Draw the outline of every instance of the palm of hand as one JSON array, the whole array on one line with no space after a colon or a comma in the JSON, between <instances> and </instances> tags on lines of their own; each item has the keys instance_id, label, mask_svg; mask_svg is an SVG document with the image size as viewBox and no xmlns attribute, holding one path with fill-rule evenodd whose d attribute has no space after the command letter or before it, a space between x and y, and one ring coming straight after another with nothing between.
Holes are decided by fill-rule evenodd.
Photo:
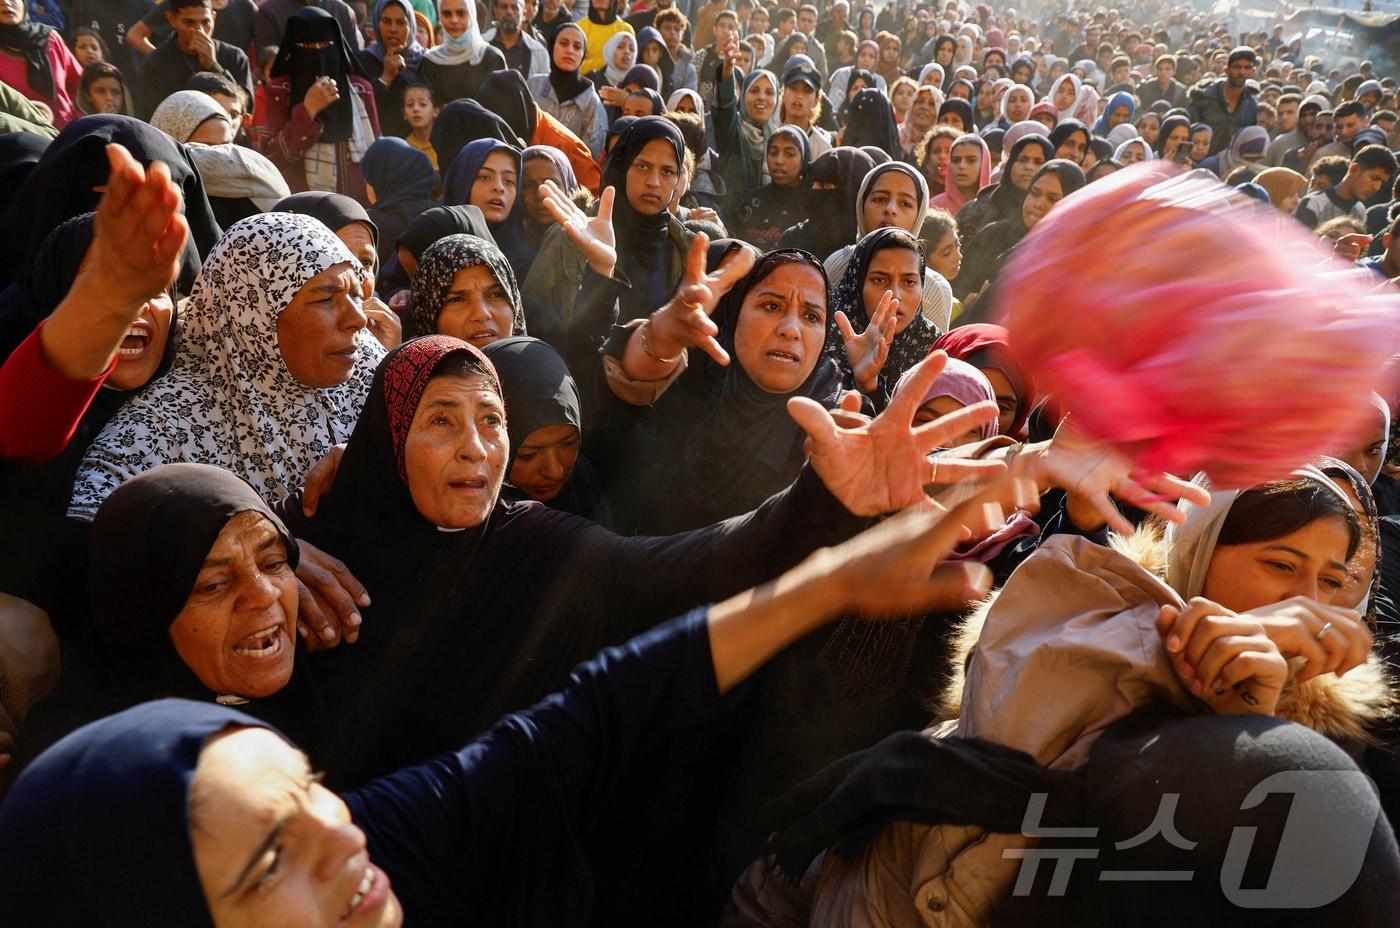
<instances>
[{"instance_id":1,"label":"palm of hand","mask_svg":"<svg viewBox=\"0 0 1400 928\"><path fill-rule=\"evenodd\" d=\"M925 501L927 497L923 488L928 481L931 469L928 458L922 451L908 422L897 422L887 411L859 429L838 429L833 438L809 442L811 464L828 489L854 514L869 516L892 512Z\"/></svg>"}]
</instances>

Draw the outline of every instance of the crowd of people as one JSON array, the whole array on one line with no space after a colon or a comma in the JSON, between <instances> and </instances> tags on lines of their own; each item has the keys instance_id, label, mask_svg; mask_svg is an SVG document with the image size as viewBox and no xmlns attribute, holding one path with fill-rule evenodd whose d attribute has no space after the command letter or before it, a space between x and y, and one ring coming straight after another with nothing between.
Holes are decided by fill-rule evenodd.
<instances>
[{"instance_id":1,"label":"crowd of people","mask_svg":"<svg viewBox=\"0 0 1400 928\"><path fill-rule=\"evenodd\" d=\"M1368 432L1272 481L1227 491L1194 474L1142 473L1126 451L1089 438L1019 358L1004 315L1018 298L1003 272L1044 219L1111 174L1156 160L1211 174L1270 223L1314 236L1318 275L1356 263L1387 288L1400 276L1400 82L1346 48L1155 0L1103 7L1039 0L1020 10L961 0L577 0L0 0L0 847L0 917L23 925L932 925L1377 924L1400 902L1400 733L1393 669L1400 618L1400 444L1391 441L1396 396L1377 391ZM1325 816L1287 882L1313 901L1242 906L1221 872L1240 828L1285 857L1288 809L1256 797L1274 773L1328 773ZM1077 855L1073 874L1022 881L1025 859L1059 849Z\"/></svg>"}]
</instances>

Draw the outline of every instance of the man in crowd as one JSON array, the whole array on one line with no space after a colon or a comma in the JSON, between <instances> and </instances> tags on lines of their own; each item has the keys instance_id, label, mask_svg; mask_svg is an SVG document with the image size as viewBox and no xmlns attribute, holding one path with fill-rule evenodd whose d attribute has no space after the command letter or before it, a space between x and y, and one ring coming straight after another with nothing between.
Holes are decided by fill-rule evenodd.
<instances>
[{"instance_id":1,"label":"man in crowd","mask_svg":"<svg viewBox=\"0 0 1400 928\"><path fill-rule=\"evenodd\" d=\"M147 121L159 103L171 94L184 88L192 73L210 72L224 76L245 90L248 99L252 99L253 85L248 58L243 51L213 38L215 14L210 0L169 0L166 17L173 31L171 36L142 62L139 79L134 82L137 115Z\"/></svg>"},{"instance_id":2,"label":"man in crowd","mask_svg":"<svg viewBox=\"0 0 1400 928\"><path fill-rule=\"evenodd\" d=\"M1240 129L1257 123L1257 104L1254 91L1246 85L1253 75L1257 62L1257 53L1249 46L1238 46L1229 53L1225 61L1225 77L1204 88L1198 88L1192 93L1188 108L1193 123L1200 122L1210 126L1213 133L1208 154L1215 154L1229 146L1234 136Z\"/></svg>"}]
</instances>

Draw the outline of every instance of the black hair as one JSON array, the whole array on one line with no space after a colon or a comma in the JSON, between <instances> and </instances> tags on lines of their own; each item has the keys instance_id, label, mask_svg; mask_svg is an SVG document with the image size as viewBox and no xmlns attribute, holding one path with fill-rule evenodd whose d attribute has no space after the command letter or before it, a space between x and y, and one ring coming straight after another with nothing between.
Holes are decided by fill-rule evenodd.
<instances>
[{"instance_id":1,"label":"black hair","mask_svg":"<svg viewBox=\"0 0 1400 928\"><path fill-rule=\"evenodd\" d=\"M428 95L429 101L433 106L437 105L436 95L432 87L425 83L416 81L408 84L404 89L404 95L410 90L424 90Z\"/></svg>"},{"instance_id":2,"label":"black hair","mask_svg":"<svg viewBox=\"0 0 1400 928\"><path fill-rule=\"evenodd\" d=\"M1349 116L1364 116L1365 112L1365 108L1359 101L1351 100L1335 108L1334 113L1334 119L1338 119Z\"/></svg>"},{"instance_id":3,"label":"black hair","mask_svg":"<svg viewBox=\"0 0 1400 928\"><path fill-rule=\"evenodd\" d=\"M1346 525L1349 538L1345 561L1351 561L1361 541L1361 524L1352 506L1337 492L1320 485L1316 480L1296 477L1260 484L1241 493L1232 505L1220 530L1217 545L1232 546L1270 541L1292 534L1323 518L1340 517Z\"/></svg>"},{"instance_id":4,"label":"black hair","mask_svg":"<svg viewBox=\"0 0 1400 928\"><path fill-rule=\"evenodd\" d=\"M1316 176L1320 175L1327 178L1334 184L1339 183L1345 177L1349 162L1344 156L1335 155L1333 156L1325 156L1313 162L1311 166L1311 175Z\"/></svg>"},{"instance_id":5,"label":"black hair","mask_svg":"<svg viewBox=\"0 0 1400 928\"><path fill-rule=\"evenodd\" d=\"M75 47L78 38L86 36L95 39L98 43L103 61L110 59L110 51L104 39L99 32L89 27L78 27L73 34L73 38L70 48Z\"/></svg>"},{"instance_id":6,"label":"black hair","mask_svg":"<svg viewBox=\"0 0 1400 928\"><path fill-rule=\"evenodd\" d=\"M198 7L204 7L212 10L212 0L167 0L167 12L173 15L177 15L183 9Z\"/></svg>"},{"instance_id":7,"label":"black hair","mask_svg":"<svg viewBox=\"0 0 1400 928\"><path fill-rule=\"evenodd\" d=\"M1351 159L1351 163L1357 166L1359 170L1369 170L1377 168L1383 168L1389 173L1395 172L1397 168L1397 161L1395 156L1385 145L1371 144L1360 149Z\"/></svg>"}]
</instances>

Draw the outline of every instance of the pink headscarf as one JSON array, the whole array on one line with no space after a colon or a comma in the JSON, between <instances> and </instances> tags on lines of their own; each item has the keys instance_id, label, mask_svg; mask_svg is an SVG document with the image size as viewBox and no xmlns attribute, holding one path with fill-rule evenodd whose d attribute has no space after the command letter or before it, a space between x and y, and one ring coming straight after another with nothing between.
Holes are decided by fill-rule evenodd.
<instances>
[{"instance_id":1,"label":"pink headscarf","mask_svg":"<svg viewBox=\"0 0 1400 928\"><path fill-rule=\"evenodd\" d=\"M960 137L954 142L951 150L956 151L961 145L974 144L979 147L981 154L979 177L976 190L980 190L988 184L991 170L991 160L989 148L982 136L970 132ZM943 208L955 217L967 200L952 179L952 169L950 163L948 179L944 192L930 200L930 206Z\"/></svg>"},{"instance_id":2,"label":"pink headscarf","mask_svg":"<svg viewBox=\"0 0 1400 928\"><path fill-rule=\"evenodd\" d=\"M943 371L934 382L920 402L920 407L937 398L946 396L960 403L965 407L984 401L996 402L995 393L986 376L976 367L965 361L950 357ZM981 426L980 438L984 439L996 436L998 432L998 422L995 418ZM894 395L907 388L914 372L913 367L897 380Z\"/></svg>"},{"instance_id":3,"label":"pink headscarf","mask_svg":"<svg viewBox=\"0 0 1400 928\"><path fill-rule=\"evenodd\" d=\"M1097 121L1099 114L1100 95L1095 88L1086 82L1081 87L1073 112L1073 117L1083 122L1088 126L1092 126Z\"/></svg>"}]
</instances>

